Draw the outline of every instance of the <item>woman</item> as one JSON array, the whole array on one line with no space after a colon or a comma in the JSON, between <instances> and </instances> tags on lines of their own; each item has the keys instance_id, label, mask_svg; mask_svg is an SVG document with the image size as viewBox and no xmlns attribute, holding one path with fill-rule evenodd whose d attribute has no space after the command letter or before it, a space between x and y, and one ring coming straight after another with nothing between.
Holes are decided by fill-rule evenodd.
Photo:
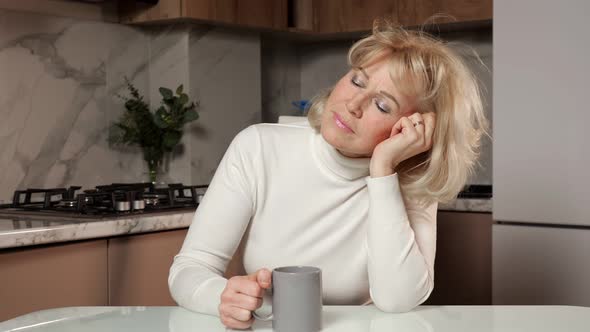
<instances>
[{"instance_id":1,"label":"woman","mask_svg":"<svg viewBox=\"0 0 590 332\"><path fill-rule=\"evenodd\" d=\"M251 311L261 307L263 290L271 286L271 268L288 265L310 265L322 268L324 304L363 304L372 302L380 309L389 312L405 312L424 302L433 290L437 203L451 201L464 185L474 166L481 136L487 127L477 82L459 56L443 43L423 33L376 25L372 35L357 42L349 51L350 71L326 94L320 96L313 102L308 117L311 127L270 124L253 125L239 133L229 147L197 211L182 248L171 268L169 279L171 293L178 304L194 311L217 315L227 327L242 329L252 325ZM226 279L221 277L243 236L245 241L243 262L248 275Z\"/></svg>"}]
</instances>

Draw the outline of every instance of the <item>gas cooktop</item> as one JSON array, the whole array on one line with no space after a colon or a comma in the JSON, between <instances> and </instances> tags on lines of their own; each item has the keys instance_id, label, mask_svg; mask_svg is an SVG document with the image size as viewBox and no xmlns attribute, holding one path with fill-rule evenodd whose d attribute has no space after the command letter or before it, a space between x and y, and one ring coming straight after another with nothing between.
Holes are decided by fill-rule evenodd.
<instances>
[{"instance_id":1,"label":"gas cooktop","mask_svg":"<svg viewBox=\"0 0 590 332\"><path fill-rule=\"evenodd\" d=\"M9 215L36 215L66 217L84 217L97 218L116 217L148 213L184 210L195 210L206 190L207 185L192 185L188 186L181 183L176 183L157 187L150 183L113 183L115 184L97 186L93 189L81 190L81 186L71 186L67 188L56 188L40 189L34 188L23 190L18 190L14 192L12 203L6 204L0 204L0 214Z\"/></svg>"}]
</instances>

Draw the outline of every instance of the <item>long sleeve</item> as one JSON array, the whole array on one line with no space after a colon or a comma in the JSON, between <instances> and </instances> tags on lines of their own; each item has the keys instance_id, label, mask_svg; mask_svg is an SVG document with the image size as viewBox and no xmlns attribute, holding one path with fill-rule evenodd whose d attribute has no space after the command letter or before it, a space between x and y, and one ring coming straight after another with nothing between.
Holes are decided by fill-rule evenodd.
<instances>
[{"instance_id":1,"label":"long sleeve","mask_svg":"<svg viewBox=\"0 0 590 332\"><path fill-rule=\"evenodd\" d=\"M389 176L374 178L367 178L370 205L367 233L368 271L371 298L376 306L380 309L387 312L407 312L425 301L433 290L434 284L434 263L436 247L436 220L437 206L436 202L424 207L409 201L405 203L401 193L397 173Z\"/></svg>"},{"instance_id":2,"label":"long sleeve","mask_svg":"<svg viewBox=\"0 0 590 332\"><path fill-rule=\"evenodd\" d=\"M256 173L254 164L259 152L259 138L255 128L251 126L238 134L233 140L221 161L203 199L195 213L194 218L179 254L175 256L168 279L171 295L178 304L190 310L206 314L217 315L220 302L220 296L227 282L223 275L228 264L237 248L255 209L256 199L255 193Z\"/></svg>"}]
</instances>

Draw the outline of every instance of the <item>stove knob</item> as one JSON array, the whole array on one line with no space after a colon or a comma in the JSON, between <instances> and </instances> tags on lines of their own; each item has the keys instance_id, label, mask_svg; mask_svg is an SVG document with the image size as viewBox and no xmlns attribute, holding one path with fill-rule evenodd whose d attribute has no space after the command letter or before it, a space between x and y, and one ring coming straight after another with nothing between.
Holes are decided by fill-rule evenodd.
<instances>
[{"instance_id":1,"label":"stove knob","mask_svg":"<svg viewBox=\"0 0 590 332\"><path fill-rule=\"evenodd\" d=\"M118 211L129 211L130 209L130 202L128 201L116 201L115 204L115 210Z\"/></svg>"},{"instance_id":2,"label":"stove knob","mask_svg":"<svg viewBox=\"0 0 590 332\"><path fill-rule=\"evenodd\" d=\"M133 209L136 210L143 210L145 207L145 202L142 198L142 200L134 200L133 203Z\"/></svg>"}]
</instances>

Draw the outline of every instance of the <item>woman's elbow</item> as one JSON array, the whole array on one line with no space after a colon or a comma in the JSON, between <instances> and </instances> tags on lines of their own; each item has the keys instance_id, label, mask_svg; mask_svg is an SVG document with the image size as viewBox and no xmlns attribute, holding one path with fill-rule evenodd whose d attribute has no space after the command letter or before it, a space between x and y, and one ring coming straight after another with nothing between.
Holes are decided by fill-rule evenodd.
<instances>
[{"instance_id":1,"label":"woman's elbow","mask_svg":"<svg viewBox=\"0 0 590 332\"><path fill-rule=\"evenodd\" d=\"M427 300L431 293L433 289L433 285L429 285L425 293L421 296L412 296L404 295L397 292L398 296L375 296L371 291L371 297L375 306L380 310L387 313L403 313L408 312L420 305Z\"/></svg>"},{"instance_id":2,"label":"woman's elbow","mask_svg":"<svg viewBox=\"0 0 590 332\"><path fill-rule=\"evenodd\" d=\"M415 303L398 301L383 301L374 299L373 302L378 309L384 312L389 313L403 313L408 312L415 308L419 304Z\"/></svg>"}]
</instances>

